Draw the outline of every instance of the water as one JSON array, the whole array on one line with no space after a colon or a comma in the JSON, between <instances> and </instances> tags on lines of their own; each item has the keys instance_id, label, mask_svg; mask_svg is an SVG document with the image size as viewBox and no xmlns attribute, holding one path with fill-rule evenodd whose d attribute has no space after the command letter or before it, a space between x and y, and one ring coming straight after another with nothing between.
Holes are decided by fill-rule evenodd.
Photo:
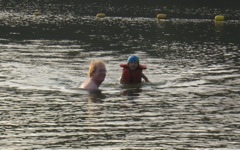
<instances>
[{"instance_id":1,"label":"water","mask_svg":"<svg viewBox=\"0 0 240 150\"><path fill-rule=\"evenodd\" d=\"M170 6L167 2L161 9L168 11L172 17L159 21L150 15L155 5L150 5L143 10L136 11L141 7L129 5L128 13L121 11L124 7L115 7L123 4L109 4L105 11L112 8L112 15L96 20L94 10L89 8L85 15L78 7L71 4L65 6L63 2L56 2L51 4L53 11L49 11L50 4L40 5L45 14L37 17L30 14L29 12L36 9L36 5L29 2L26 6L24 1L11 1L11 3L2 3L2 11L0 15L0 58L1 62L0 83L0 98L1 102L0 109L1 116L0 123L1 149L154 149L189 149L193 148L202 149L240 149L240 123L239 108L240 104L239 39L240 21L237 17L237 9L233 6L224 11L225 15L233 17L221 23L216 23L212 20L214 11L223 12L223 7L214 8L198 7L205 12L193 11L195 7L191 5L180 11L176 8L184 8L177 5ZM125 63L130 54L139 54L141 63L147 65L148 69L143 71L152 83L144 84L139 88L133 87L123 87L118 83L121 73L120 63ZM106 79L100 87L100 92L91 93L75 88L86 79L89 62L96 58L104 60L108 71ZM91 3L80 6L86 8L96 7L97 3ZM18 12L19 7L27 8ZM184 12L182 16L176 12ZM64 12L56 8L61 8ZM56 14L57 9L60 13Z\"/></svg>"}]
</instances>

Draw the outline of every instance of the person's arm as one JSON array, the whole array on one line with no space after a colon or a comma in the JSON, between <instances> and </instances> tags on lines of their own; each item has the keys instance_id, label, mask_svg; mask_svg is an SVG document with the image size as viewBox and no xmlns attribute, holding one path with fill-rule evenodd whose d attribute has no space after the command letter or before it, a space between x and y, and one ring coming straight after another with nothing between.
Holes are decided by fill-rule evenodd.
<instances>
[{"instance_id":1,"label":"person's arm","mask_svg":"<svg viewBox=\"0 0 240 150\"><path fill-rule=\"evenodd\" d=\"M145 81L146 82L150 82L148 78L142 73L142 77Z\"/></svg>"},{"instance_id":2,"label":"person's arm","mask_svg":"<svg viewBox=\"0 0 240 150\"><path fill-rule=\"evenodd\" d=\"M123 84L124 82L124 78L122 73L120 80L120 83Z\"/></svg>"}]
</instances>

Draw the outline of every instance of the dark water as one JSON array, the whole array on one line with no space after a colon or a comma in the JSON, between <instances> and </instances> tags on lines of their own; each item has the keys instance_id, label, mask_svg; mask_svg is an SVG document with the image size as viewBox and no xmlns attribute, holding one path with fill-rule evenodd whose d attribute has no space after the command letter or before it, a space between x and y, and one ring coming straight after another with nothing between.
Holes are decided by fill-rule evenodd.
<instances>
[{"instance_id":1,"label":"dark water","mask_svg":"<svg viewBox=\"0 0 240 150\"><path fill-rule=\"evenodd\" d=\"M0 86L0 114L0 149L7 149L240 149L240 117L239 113L240 101L239 39L240 29L239 11L235 1L220 1L213 3L206 1L186 1L182 3L178 1L142 1L105 1L101 3L93 1L33 1L22 0L18 1L1 1L0 24ZM121 73L120 63L125 63L130 54L139 54L141 63L147 65L148 69L144 72L151 82L140 87L123 87L118 83ZM107 67L107 77L101 87L101 92L90 93L86 91L75 88L86 79L89 62L96 58L105 60ZM226 18L224 22L214 22L213 17L221 13ZM162 12L167 14L168 18L164 20L157 20L155 15ZM108 16L104 18L95 18L97 12L105 12ZM31 15L37 9L41 10L44 15L38 16Z\"/></svg>"}]
</instances>

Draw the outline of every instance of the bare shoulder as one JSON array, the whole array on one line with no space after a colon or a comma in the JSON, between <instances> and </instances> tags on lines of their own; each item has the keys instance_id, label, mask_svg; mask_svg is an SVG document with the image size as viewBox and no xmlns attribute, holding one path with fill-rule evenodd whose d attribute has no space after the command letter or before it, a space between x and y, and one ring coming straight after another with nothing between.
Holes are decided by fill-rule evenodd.
<instances>
[{"instance_id":1,"label":"bare shoulder","mask_svg":"<svg viewBox=\"0 0 240 150\"><path fill-rule=\"evenodd\" d=\"M93 89L98 89L97 85L92 81L93 80L88 79L86 81L81 84L80 88L85 89L93 90L91 89L95 90Z\"/></svg>"}]
</instances>

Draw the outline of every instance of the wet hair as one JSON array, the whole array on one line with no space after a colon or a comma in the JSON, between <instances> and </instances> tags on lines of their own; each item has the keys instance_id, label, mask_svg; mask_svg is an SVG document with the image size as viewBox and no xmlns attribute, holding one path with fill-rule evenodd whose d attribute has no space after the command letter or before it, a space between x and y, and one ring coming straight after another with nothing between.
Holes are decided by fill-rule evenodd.
<instances>
[{"instance_id":1,"label":"wet hair","mask_svg":"<svg viewBox=\"0 0 240 150\"><path fill-rule=\"evenodd\" d=\"M91 77L92 77L93 74L96 70L97 65L101 64L104 65L106 64L101 60L92 60L90 63L89 69L88 72L88 76Z\"/></svg>"}]
</instances>

